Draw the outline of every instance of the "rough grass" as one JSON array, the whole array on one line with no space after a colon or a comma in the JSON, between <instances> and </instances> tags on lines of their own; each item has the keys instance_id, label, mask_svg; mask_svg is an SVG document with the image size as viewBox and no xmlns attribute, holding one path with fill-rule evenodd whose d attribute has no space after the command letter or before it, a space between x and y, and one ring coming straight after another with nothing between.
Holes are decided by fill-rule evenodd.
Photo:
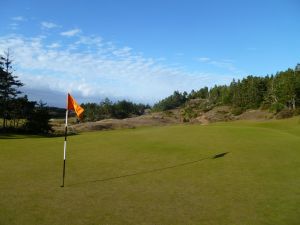
<instances>
[{"instance_id":1,"label":"rough grass","mask_svg":"<svg viewBox=\"0 0 300 225\"><path fill-rule=\"evenodd\" d=\"M37 136L3 136L0 140L0 224L18 225L49 224L168 224L250 224L268 224L273 225L300 224L300 130L299 117L287 120L262 122L251 122L243 121L213 124L205 126L195 125L181 125L86 133L69 138L68 145L66 187L60 188L61 180L63 138L41 138ZM223 157L212 159L213 155L226 152L230 152Z\"/></svg>"}]
</instances>

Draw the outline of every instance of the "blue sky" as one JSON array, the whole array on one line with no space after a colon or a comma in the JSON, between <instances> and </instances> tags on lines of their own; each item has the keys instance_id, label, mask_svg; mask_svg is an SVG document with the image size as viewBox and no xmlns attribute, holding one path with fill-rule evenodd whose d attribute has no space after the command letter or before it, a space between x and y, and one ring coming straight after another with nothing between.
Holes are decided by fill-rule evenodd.
<instances>
[{"instance_id":1,"label":"blue sky","mask_svg":"<svg viewBox=\"0 0 300 225\"><path fill-rule=\"evenodd\" d=\"M300 2L296 0L254 0L250 1L226 0L195 1L189 0L143 0L69 1L63 0L42 1L22 0L2 1L0 9L0 53L10 47L14 61L15 73L25 84L24 90L32 100L42 99L50 105L64 106L65 92L70 92L80 101L99 101L106 96L112 99L124 99L151 104L177 90L186 91L216 84L228 84L234 78L241 78L251 74L261 76L294 67L300 60L299 28L300 14Z\"/></svg>"}]
</instances>

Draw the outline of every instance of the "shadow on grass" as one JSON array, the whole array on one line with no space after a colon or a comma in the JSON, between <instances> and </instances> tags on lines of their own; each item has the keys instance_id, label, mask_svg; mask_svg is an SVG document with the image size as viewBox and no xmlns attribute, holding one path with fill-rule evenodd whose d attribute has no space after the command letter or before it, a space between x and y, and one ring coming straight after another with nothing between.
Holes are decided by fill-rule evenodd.
<instances>
[{"instance_id":1,"label":"shadow on grass","mask_svg":"<svg viewBox=\"0 0 300 225\"><path fill-rule=\"evenodd\" d=\"M64 134L50 134L52 133L46 134L36 134L23 132L9 133L0 132L0 139L18 139L35 138L51 138L60 137L64 137ZM67 135L69 136L67 137L78 135L77 133L71 133Z\"/></svg>"},{"instance_id":2,"label":"shadow on grass","mask_svg":"<svg viewBox=\"0 0 300 225\"><path fill-rule=\"evenodd\" d=\"M17 139L21 139L36 138L44 138L51 137L47 135L31 134L25 134L17 133L15 134L11 133L13 134L0 134L0 140L3 139L13 140Z\"/></svg>"},{"instance_id":3,"label":"shadow on grass","mask_svg":"<svg viewBox=\"0 0 300 225\"><path fill-rule=\"evenodd\" d=\"M187 166L193 164L198 163L205 160L210 159L215 159L223 157L230 152L223 152L225 153L216 154L216 155L203 158L193 161L186 162L184 163L178 164L171 166L154 169L150 170L144 171L128 174L118 176L107 178L95 180L93 180L82 182L71 184L66 186L74 186L82 184L100 182L106 182L108 181L115 180L123 178L135 176L147 174L159 172L175 168Z\"/></svg>"},{"instance_id":4,"label":"shadow on grass","mask_svg":"<svg viewBox=\"0 0 300 225\"><path fill-rule=\"evenodd\" d=\"M230 152L226 152L218 154L217 154L211 158L214 159L224 157L225 155L229 153Z\"/></svg>"}]
</instances>

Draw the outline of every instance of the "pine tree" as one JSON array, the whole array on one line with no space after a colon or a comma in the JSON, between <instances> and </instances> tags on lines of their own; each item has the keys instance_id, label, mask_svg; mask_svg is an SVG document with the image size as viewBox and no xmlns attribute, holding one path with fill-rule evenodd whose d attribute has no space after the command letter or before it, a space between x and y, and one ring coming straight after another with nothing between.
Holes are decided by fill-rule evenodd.
<instances>
[{"instance_id":1,"label":"pine tree","mask_svg":"<svg viewBox=\"0 0 300 225\"><path fill-rule=\"evenodd\" d=\"M10 114L9 107L10 103L17 95L21 93L18 89L19 87L23 86L23 83L17 79L18 77L13 75L12 72L12 61L10 57L10 52L8 49L5 53L4 51L4 56L0 56L0 103L1 107L0 112L3 119L3 127L4 129L7 125L7 118L9 118Z\"/></svg>"},{"instance_id":2,"label":"pine tree","mask_svg":"<svg viewBox=\"0 0 300 225\"><path fill-rule=\"evenodd\" d=\"M46 108L46 104L41 101L40 101L35 108L33 108L32 112L29 113L27 119L26 117L27 121L24 127L28 130L26 131L33 133L48 134L48 133L53 131L52 128L52 127L49 122L51 117L49 113L49 110L47 106ZM35 105L35 101L30 103L34 103Z\"/></svg>"}]
</instances>

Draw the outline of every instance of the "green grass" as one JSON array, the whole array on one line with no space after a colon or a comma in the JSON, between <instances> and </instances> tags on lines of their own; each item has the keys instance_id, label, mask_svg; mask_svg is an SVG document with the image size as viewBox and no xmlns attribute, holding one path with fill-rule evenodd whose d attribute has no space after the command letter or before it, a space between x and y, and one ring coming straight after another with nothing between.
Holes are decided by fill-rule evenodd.
<instances>
[{"instance_id":1,"label":"green grass","mask_svg":"<svg viewBox=\"0 0 300 225\"><path fill-rule=\"evenodd\" d=\"M299 117L287 120L264 122L251 122L243 121L227 123L219 123L206 126L196 125L182 125L87 133L69 137L67 157L66 186L61 188L61 182L63 147L63 138L44 138L36 136L12 136L0 138L0 224L6 225L79 224L89 225L94 224L211 224L219 225L226 224L266 224L275 225L300 224L300 126ZM229 152L223 158L211 159L214 154Z\"/></svg>"}]
</instances>

